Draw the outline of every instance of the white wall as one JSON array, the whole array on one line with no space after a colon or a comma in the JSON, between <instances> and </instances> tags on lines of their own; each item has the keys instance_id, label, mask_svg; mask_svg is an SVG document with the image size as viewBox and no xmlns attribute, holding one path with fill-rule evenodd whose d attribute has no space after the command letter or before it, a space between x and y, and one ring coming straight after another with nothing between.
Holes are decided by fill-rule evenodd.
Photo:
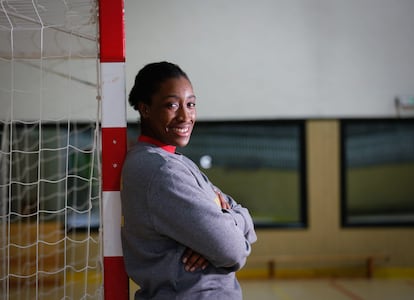
<instances>
[{"instance_id":1,"label":"white wall","mask_svg":"<svg viewBox=\"0 0 414 300\"><path fill-rule=\"evenodd\" d=\"M394 102L395 95L414 95L414 1L410 0L238 0L176 0L172 1L156 0L125 0L127 63L127 94L131 88L137 71L145 64L153 61L166 60L178 63L191 77L198 99L198 119L326 118L347 117L396 117ZM135 121L137 116L133 109L128 109L128 118Z\"/></svg>"},{"instance_id":2,"label":"white wall","mask_svg":"<svg viewBox=\"0 0 414 300\"><path fill-rule=\"evenodd\" d=\"M96 59L46 59L41 62L37 60L17 60L12 63L5 61L0 61L0 121L21 120L63 121L68 120L94 122L98 116L97 81Z\"/></svg>"},{"instance_id":3,"label":"white wall","mask_svg":"<svg viewBox=\"0 0 414 300\"><path fill-rule=\"evenodd\" d=\"M18 5L12 1L4 2L0 10L0 121L19 120L51 120L56 121L69 119L87 121L95 120L97 115L97 84L98 80L97 67L97 50L96 35L97 27L93 2L73 3L69 6L63 1L48 0L41 3L32 3L28 1L20 1ZM37 4L38 12L33 8Z\"/></svg>"}]
</instances>

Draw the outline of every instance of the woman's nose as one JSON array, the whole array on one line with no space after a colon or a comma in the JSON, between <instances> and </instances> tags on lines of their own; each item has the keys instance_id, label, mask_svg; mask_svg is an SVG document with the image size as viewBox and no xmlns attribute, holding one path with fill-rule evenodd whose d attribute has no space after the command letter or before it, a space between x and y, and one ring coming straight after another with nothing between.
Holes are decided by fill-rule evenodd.
<instances>
[{"instance_id":1,"label":"woman's nose","mask_svg":"<svg viewBox=\"0 0 414 300\"><path fill-rule=\"evenodd\" d=\"M190 112L188 111L186 107L182 106L181 105L177 112L177 118L181 121L186 121L188 120L190 116Z\"/></svg>"}]
</instances>

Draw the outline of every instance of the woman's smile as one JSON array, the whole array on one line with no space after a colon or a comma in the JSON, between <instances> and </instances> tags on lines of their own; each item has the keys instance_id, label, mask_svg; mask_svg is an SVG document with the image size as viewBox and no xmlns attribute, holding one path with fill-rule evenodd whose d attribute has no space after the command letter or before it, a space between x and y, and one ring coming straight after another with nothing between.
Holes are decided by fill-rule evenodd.
<instances>
[{"instance_id":1,"label":"woman's smile","mask_svg":"<svg viewBox=\"0 0 414 300\"><path fill-rule=\"evenodd\" d=\"M151 104L142 110L142 116L146 124L144 134L152 137L166 144L181 147L188 145L196 117L196 108L195 101L196 101L191 84L184 76L177 78L172 78L167 80L161 84L159 90L152 98Z\"/></svg>"}]
</instances>

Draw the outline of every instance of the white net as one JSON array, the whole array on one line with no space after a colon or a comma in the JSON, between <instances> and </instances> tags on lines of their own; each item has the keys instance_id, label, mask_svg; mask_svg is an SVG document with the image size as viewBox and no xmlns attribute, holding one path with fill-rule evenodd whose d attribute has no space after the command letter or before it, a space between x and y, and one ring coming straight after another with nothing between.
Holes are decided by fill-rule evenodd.
<instances>
[{"instance_id":1,"label":"white net","mask_svg":"<svg viewBox=\"0 0 414 300\"><path fill-rule=\"evenodd\" d=\"M100 299L102 295L102 282L100 225L99 114L98 87L97 2L92 0L0 0L0 174L0 299Z\"/></svg>"}]
</instances>

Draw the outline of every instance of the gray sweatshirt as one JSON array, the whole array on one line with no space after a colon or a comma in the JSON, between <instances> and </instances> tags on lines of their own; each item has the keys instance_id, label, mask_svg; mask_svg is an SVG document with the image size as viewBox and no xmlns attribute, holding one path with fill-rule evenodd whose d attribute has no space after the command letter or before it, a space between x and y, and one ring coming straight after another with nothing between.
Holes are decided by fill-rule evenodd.
<instances>
[{"instance_id":1,"label":"gray sweatshirt","mask_svg":"<svg viewBox=\"0 0 414 300\"><path fill-rule=\"evenodd\" d=\"M135 294L135 299L187 299L191 300L212 299L242 299L241 289L234 273L242 267L251 251L250 244L256 241L256 236L251 218L247 209L240 206L229 195L224 195L230 204L231 209L221 209L217 203L216 188L191 160L180 154L172 153L149 143L139 142L128 153L123 167L121 195L124 224L122 228L122 243L127 274L141 287ZM206 269L193 272L185 271L182 256L187 247L199 253L209 261L209 265Z\"/></svg>"}]
</instances>

